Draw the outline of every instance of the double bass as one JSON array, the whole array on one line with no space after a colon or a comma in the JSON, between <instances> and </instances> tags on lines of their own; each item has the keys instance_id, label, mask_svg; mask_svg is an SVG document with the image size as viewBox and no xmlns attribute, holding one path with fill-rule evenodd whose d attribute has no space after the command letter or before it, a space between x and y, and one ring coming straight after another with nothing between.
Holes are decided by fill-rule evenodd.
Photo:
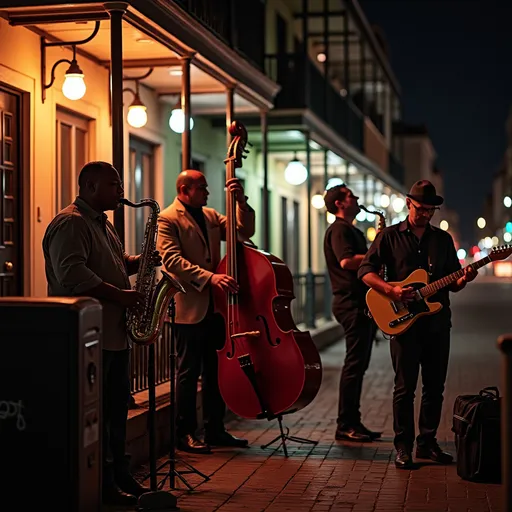
<instances>
[{"instance_id":1,"label":"double bass","mask_svg":"<svg viewBox=\"0 0 512 512\"><path fill-rule=\"evenodd\" d=\"M234 293L213 289L215 310L222 315L226 326L224 346L218 352L218 377L221 394L228 408L238 416L249 419L271 419L300 410L308 405L316 397L322 381L322 367L319 353L308 331L298 331L291 314L290 303L295 298L292 274L284 262L272 254L258 249L249 241L239 240L237 232L236 209L236 199L228 189L226 200L226 233L227 251L216 272L231 276L238 282L239 292ZM236 169L242 167L242 161L246 156L247 133L243 124L234 120L229 129L232 139L225 162L227 182L236 177Z\"/></svg>"}]
</instances>

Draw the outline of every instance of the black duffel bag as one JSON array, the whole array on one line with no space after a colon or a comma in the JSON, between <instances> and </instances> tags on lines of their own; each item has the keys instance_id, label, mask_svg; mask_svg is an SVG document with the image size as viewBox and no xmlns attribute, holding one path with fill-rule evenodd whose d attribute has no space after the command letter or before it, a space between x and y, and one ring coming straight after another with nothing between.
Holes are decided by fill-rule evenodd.
<instances>
[{"instance_id":1,"label":"black duffel bag","mask_svg":"<svg viewBox=\"0 0 512 512\"><path fill-rule=\"evenodd\" d=\"M453 411L453 423L452 430L455 434L455 441L457 456L457 474L463 479L478 482L501 483L501 442L500 419L501 399L497 387L488 387L481 390L478 395L461 395L456 398Z\"/></svg>"}]
</instances>

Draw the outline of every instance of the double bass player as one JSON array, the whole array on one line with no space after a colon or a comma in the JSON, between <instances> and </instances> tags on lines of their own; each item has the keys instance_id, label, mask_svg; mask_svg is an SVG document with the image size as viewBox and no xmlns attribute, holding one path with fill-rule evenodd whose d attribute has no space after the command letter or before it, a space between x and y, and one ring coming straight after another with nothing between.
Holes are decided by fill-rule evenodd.
<instances>
[{"instance_id":1,"label":"double bass player","mask_svg":"<svg viewBox=\"0 0 512 512\"><path fill-rule=\"evenodd\" d=\"M210 446L247 447L247 440L237 438L226 431L224 425L225 404L219 391L217 350L224 342L224 325L222 317L214 313L212 288L234 292L238 289L237 282L228 275L215 273L220 260L220 250L221 240L226 240L226 217L213 209L206 207L209 194L207 180L202 172L190 169L180 173L176 182L177 195L173 203L161 212L159 219L158 249L162 257L164 270L177 277L188 293L176 295L177 397L177 448L183 451L205 454L211 452ZM242 185L237 178L227 182L228 189L236 194L238 230L241 236L248 238L254 235L255 227L255 212L248 204ZM197 437L196 399L198 378L202 375L203 408L205 424L204 442Z\"/></svg>"}]
</instances>

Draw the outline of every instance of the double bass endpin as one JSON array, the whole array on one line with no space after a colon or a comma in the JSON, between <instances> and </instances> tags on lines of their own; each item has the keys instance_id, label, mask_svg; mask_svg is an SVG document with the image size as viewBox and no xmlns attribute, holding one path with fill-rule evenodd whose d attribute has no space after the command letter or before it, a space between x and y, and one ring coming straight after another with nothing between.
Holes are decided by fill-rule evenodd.
<instances>
[{"instance_id":1,"label":"double bass endpin","mask_svg":"<svg viewBox=\"0 0 512 512\"><path fill-rule=\"evenodd\" d=\"M231 335L231 339L234 339L244 337L250 337L255 338L260 336L261 335L260 331L249 331L249 332L233 334Z\"/></svg>"}]
</instances>

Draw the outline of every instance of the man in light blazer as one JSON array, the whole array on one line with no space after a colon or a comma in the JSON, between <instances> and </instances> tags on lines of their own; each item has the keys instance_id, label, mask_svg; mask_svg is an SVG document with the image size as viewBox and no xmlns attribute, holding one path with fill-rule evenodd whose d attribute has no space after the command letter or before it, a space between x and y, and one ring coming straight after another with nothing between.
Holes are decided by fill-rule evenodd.
<instances>
[{"instance_id":1,"label":"man in light blazer","mask_svg":"<svg viewBox=\"0 0 512 512\"><path fill-rule=\"evenodd\" d=\"M212 287L218 287L223 290L236 292L238 288L236 281L228 275L215 273L221 258L220 251L221 241L226 239L226 217L215 210L206 206L209 193L205 176L197 170L185 170L178 176L176 184L177 196L172 204L161 212L158 222L158 249L162 257L163 268L177 278L183 285L188 293L175 295L176 307L177 390L177 409L176 428L178 449L193 453L211 453L210 446L246 447L248 443L246 439L238 439L227 432L224 426L225 404L220 393L218 384L217 351L223 346L225 329L222 317L214 313ZM248 204L240 180L234 179L227 183L228 189L235 193L237 204L237 226L239 234L246 239L254 235L255 228L255 212ZM204 443L196 435L197 425L196 404L197 384L202 371L203 412L205 427Z\"/></svg>"}]
</instances>

